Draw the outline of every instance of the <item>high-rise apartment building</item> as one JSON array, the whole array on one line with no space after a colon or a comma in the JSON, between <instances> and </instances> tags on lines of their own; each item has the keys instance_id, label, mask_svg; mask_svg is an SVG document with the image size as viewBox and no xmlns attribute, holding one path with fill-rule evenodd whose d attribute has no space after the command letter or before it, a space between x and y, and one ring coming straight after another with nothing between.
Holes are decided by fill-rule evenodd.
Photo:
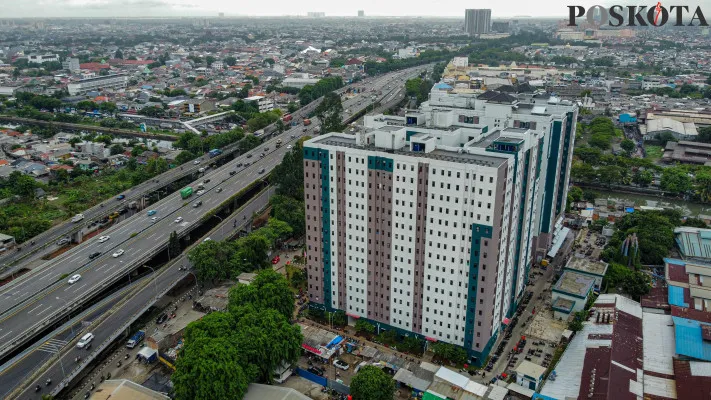
<instances>
[{"instance_id":1,"label":"high-rise apartment building","mask_svg":"<svg viewBox=\"0 0 711 400\"><path fill-rule=\"evenodd\" d=\"M365 15L365 14L364 10L358 10L358 17L364 17Z\"/></svg>"},{"instance_id":2,"label":"high-rise apartment building","mask_svg":"<svg viewBox=\"0 0 711 400\"><path fill-rule=\"evenodd\" d=\"M575 125L567 122L578 112L573 104L559 105L555 99L530 99L525 103L505 93L488 92L478 97L464 98L447 93L432 98L420 111L403 117L367 116L365 131L354 136L334 133L311 139L304 144L304 164L307 240L308 291L313 308L345 310L351 322L364 317L378 327L465 347L475 364L484 362L507 317L511 317L525 291L529 269L540 240L542 221L547 221L558 194L557 187L567 174L560 156L565 136L572 143Z\"/></svg>"},{"instance_id":3,"label":"high-rise apartment building","mask_svg":"<svg viewBox=\"0 0 711 400\"><path fill-rule=\"evenodd\" d=\"M465 9L465 22L464 29L469 35L473 35L489 33L491 29L491 9Z\"/></svg>"}]
</instances>

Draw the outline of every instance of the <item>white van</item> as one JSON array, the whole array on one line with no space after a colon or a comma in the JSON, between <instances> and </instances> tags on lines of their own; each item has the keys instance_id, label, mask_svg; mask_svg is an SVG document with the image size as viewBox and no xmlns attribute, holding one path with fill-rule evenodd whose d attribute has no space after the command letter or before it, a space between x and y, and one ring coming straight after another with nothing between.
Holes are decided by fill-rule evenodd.
<instances>
[{"instance_id":1,"label":"white van","mask_svg":"<svg viewBox=\"0 0 711 400\"><path fill-rule=\"evenodd\" d=\"M83 348L88 344L94 339L94 337L93 333L88 333L84 335L77 344L78 349L79 348Z\"/></svg>"},{"instance_id":2,"label":"white van","mask_svg":"<svg viewBox=\"0 0 711 400\"><path fill-rule=\"evenodd\" d=\"M78 222L84 219L84 215L82 214L77 214L70 220L74 223Z\"/></svg>"}]
</instances>

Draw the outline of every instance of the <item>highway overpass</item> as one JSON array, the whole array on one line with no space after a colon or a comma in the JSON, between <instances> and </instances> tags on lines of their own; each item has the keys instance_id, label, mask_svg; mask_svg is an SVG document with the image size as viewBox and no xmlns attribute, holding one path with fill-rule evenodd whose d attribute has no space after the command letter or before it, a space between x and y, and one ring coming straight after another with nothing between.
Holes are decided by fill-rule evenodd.
<instances>
[{"instance_id":1,"label":"highway overpass","mask_svg":"<svg viewBox=\"0 0 711 400\"><path fill-rule=\"evenodd\" d=\"M284 143L280 149L275 148L276 139L271 139L256 149L226 165L205 175L211 181L206 184L205 193L200 198L204 204L196 209L190 205L197 199L197 194L185 202L176 193L149 207L156 210L158 220L154 222L143 213L133 216L101 233L112 238L104 243L98 243L98 237L78 246L65 256L49 261L29 279L23 279L0 289L0 353L0 357L6 356L70 312L77 309L94 296L161 251L166 247L169 234L174 230L182 237L200 224L202 219L213 214L213 209L267 174L280 162L290 143L295 142L300 136L311 134L318 123L305 127L293 127L281 136ZM398 72L360 85L369 88L373 87L377 89L394 82L391 76L400 77L412 76L421 67L405 72ZM359 99L355 97L344 102L344 108L356 114L364 105L358 105ZM66 275L81 274L83 279L72 285L66 283ZM120 248L126 253L116 258L111 255ZM89 255L98 252L102 254L90 261ZM253 163L248 166L236 167L235 163ZM388 96L391 91L384 91L383 96ZM261 152L265 153L264 159L258 156ZM181 221L175 222L176 217L182 217Z\"/></svg>"}]
</instances>

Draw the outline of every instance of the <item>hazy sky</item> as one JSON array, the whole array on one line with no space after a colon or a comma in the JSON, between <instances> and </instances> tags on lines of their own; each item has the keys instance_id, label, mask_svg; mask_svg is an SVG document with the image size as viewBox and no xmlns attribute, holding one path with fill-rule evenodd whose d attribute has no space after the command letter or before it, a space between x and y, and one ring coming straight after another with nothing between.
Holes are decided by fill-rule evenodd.
<instances>
[{"instance_id":1,"label":"hazy sky","mask_svg":"<svg viewBox=\"0 0 711 400\"><path fill-rule=\"evenodd\" d=\"M226 16L247 15L263 16L304 15L310 11L325 12L327 16L355 16L358 10L364 10L367 16L444 16L463 17L465 8L492 8L492 18L502 18L522 15L533 16L558 16L563 17L567 15L567 5L581 5L586 7L597 4L604 5L618 4L655 5L657 1L643 0L636 1L624 0L541 0L537 1L505 0L490 2L467 0L421 0L417 1L393 0L362 0L349 2L338 0L271 0L267 1L249 0L0 0L0 20L4 17L128 17L155 16L215 16L222 11ZM695 7L701 5L708 20L711 16L711 0L675 1L668 5L687 5Z\"/></svg>"}]
</instances>

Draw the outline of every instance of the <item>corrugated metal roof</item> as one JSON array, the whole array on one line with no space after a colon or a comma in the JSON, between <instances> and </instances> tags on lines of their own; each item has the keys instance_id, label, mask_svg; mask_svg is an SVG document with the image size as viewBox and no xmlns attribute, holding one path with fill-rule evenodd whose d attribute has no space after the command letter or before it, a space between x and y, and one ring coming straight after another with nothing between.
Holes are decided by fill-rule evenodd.
<instances>
[{"instance_id":1,"label":"corrugated metal roof","mask_svg":"<svg viewBox=\"0 0 711 400\"><path fill-rule=\"evenodd\" d=\"M673 317L675 329L676 343L676 353L682 355L706 361L711 361L711 344L702 339L701 322L679 317Z\"/></svg>"},{"instance_id":2,"label":"corrugated metal roof","mask_svg":"<svg viewBox=\"0 0 711 400\"><path fill-rule=\"evenodd\" d=\"M670 285L668 287L668 293L669 295L668 300L669 304L681 307L689 307L688 303L684 301L684 288Z\"/></svg>"},{"instance_id":3,"label":"corrugated metal roof","mask_svg":"<svg viewBox=\"0 0 711 400\"><path fill-rule=\"evenodd\" d=\"M644 370L669 375L673 375L673 358L675 354L674 341L674 329L672 317L668 315L652 313L644 313L642 321L643 323L643 338Z\"/></svg>"}]
</instances>

